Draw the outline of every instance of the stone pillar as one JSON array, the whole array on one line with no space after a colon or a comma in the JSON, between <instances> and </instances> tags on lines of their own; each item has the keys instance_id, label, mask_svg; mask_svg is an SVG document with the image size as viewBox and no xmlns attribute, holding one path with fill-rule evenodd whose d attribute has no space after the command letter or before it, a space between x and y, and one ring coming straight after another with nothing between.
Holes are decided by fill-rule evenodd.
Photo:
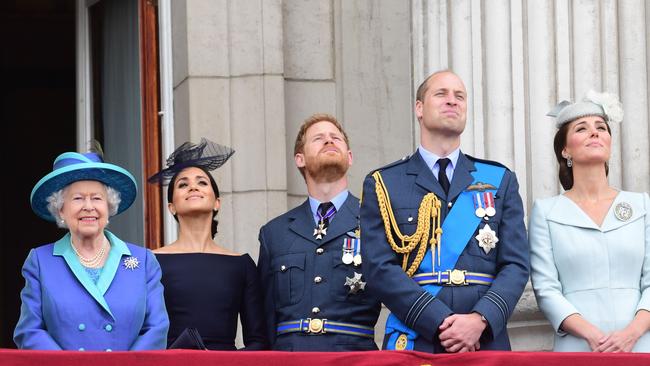
<instances>
[{"instance_id":1,"label":"stone pillar","mask_svg":"<svg viewBox=\"0 0 650 366\"><path fill-rule=\"evenodd\" d=\"M392 1L354 0L305 1L299 0L173 0L172 4L174 61L175 142L198 141L202 136L236 148L235 157L215 174L223 194L218 242L239 252L248 252L257 257L257 231L262 224L305 200L306 186L293 161L293 147L299 124L314 112L327 112L339 118L350 136L354 160L350 173L350 191L359 196L363 177L371 170L410 154L419 143L418 125L413 114L415 88L431 72L445 68L453 68L465 81L469 98L467 127L462 139L462 150L478 157L499 160L517 173L526 210L531 209L534 199L561 193L552 143L555 128L552 119L544 115L560 100L580 98L589 87L620 93L626 112L624 123L614 127L610 182L621 189L649 191L650 182L647 62L648 55L646 3L640 0L522 0L483 2L476 0L428 0ZM515 349L537 350L550 349L553 336L528 287L509 324Z\"/></svg>"},{"instance_id":2,"label":"stone pillar","mask_svg":"<svg viewBox=\"0 0 650 366\"><path fill-rule=\"evenodd\" d=\"M581 99L588 89L618 93L627 112L621 125L612 125L612 155L610 161L610 183L621 189L647 192L650 186L649 140L647 62L649 49L646 29L649 15L646 3L642 1L588 0L491 1L488 6L482 1L411 0L412 10L414 86L433 71L451 67L465 80L468 91L468 121L461 145L463 151L504 163L517 173L526 210L530 209L535 198L552 196L561 192L557 176L557 165L553 151L554 121L545 115L558 101ZM537 306L529 285L509 324L514 349L543 350L552 348L552 333Z\"/></svg>"},{"instance_id":3,"label":"stone pillar","mask_svg":"<svg viewBox=\"0 0 650 366\"><path fill-rule=\"evenodd\" d=\"M214 173L221 192L220 231L215 240L220 244L241 253L249 253L256 260L258 249L257 234L260 226L286 210L286 152L283 67L282 7L280 0L266 1L193 0L172 2L173 10L175 128L176 145L188 140L198 142L203 137L232 147L237 151L229 162Z\"/></svg>"},{"instance_id":4,"label":"stone pillar","mask_svg":"<svg viewBox=\"0 0 650 366\"><path fill-rule=\"evenodd\" d=\"M337 113L336 96L333 5L331 1L317 1L285 0L283 4L284 48L284 82L286 93L284 101L286 116L285 128L286 134L286 152L285 156L289 207L295 207L302 203L307 196L307 192L304 180L295 165L293 152L295 140L300 126L307 117L318 112L331 114L340 118Z\"/></svg>"}]
</instances>

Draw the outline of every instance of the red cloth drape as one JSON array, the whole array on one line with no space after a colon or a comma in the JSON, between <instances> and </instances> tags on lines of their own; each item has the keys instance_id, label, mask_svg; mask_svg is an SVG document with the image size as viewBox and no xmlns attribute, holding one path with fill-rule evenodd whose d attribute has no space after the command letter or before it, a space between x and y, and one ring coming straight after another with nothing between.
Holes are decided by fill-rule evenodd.
<instances>
[{"instance_id":1,"label":"red cloth drape","mask_svg":"<svg viewBox=\"0 0 650 366\"><path fill-rule=\"evenodd\" d=\"M321 365L350 366L362 365L373 366L391 365L408 366L440 365L447 366L475 365L480 366L509 366L513 365L536 366L627 366L631 365L650 366L650 354L606 354L584 353L522 352L481 352L452 355L433 355L419 352L403 351L341 352L276 352L272 351L252 352L230 352L177 350L138 352L114 352L110 353L59 351L24 351L7 349L0 351L0 366L93 366L116 365L159 366L246 365L283 366L304 365L317 366Z\"/></svg>"}]
</instances>

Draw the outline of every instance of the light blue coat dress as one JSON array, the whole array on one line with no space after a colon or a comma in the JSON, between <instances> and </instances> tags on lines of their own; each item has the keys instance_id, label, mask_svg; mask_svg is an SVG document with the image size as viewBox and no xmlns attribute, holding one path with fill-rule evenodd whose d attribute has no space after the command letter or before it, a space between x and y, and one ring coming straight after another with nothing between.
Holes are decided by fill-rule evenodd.
<instances>
[{"instance_id":1,"label":"light blue coat dress","mask_svg":"<svg viewBox=\"0 0 650 366\"><path fill-rule=\"evenodd\" d=\"M14 340L19 349L52 350L95 350L104 351L165 349L169 322L164 301L160 267L154 255L147 249L124 242L110 232L104 231L111 244L111 249L97 283L92 280L72 250L69 233L57 242L32 249L25 262L22 272L26 282L21 294L21 314L14 332ZM135 258L138 266L133 265Z\"/></svg>"},{"instance_id":2,"label":"light blue coat dress","mask_svg":"<svg viewBox=\"0 0 650 366\"><path fill-rule=\"evenodd\" d=\"M648 213L650 202L648 194L620 191L616 197L600 227L570 199L563 195L537 200L532 210L529 228L529 239L531 251L531 278L539 306L556 331L554 351L591 351L586 341L563 332L560 328L561 322L571 314L579 314L606 334L625 328L640 309L650 310L650 220ZM632 351L650 353L650 334L646 333L638 341ZM628 203L632 208L632 215L628 219L618 218L615 212L620 203Z\"/></svg>"}]
</instances>

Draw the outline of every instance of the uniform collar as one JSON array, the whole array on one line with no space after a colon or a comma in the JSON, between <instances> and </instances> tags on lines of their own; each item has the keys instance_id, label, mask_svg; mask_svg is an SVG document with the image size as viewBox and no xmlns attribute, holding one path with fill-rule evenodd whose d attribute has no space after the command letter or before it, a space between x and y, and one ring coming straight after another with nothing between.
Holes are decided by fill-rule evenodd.
<instances>
[{"instance_id":1,"label":"uniform collar","mask_svg":"<svg viewBox=\"0 0 650 366\"><path fill-rule=\"evenodd\" d=\"M341 208L345 202L349 194L349 190L344 190L338 194L329 201L335 206L337 212L341 211ZM312 215L316 224L318 224L318 220L317 211L319 206L322 202L319 201L315 198L309 196L308 200L309 202L310 208Z\"/></svg>"},{"instance_id":2,"label":"uniform collar","mask_svg":"<svg viewBox=\"0 0 650 366\"><path fill-rule=\"evenodd\" d=\"M451 153L444 157L439 156L432 152L427 150L421 145L418 147L418 151L427 166L432 170L437 161L442 158L447 158L451 161L450 165L452 170L456 168L460 153L460 147L457 148L451 152Z\"/></svg>"}]
</instances>

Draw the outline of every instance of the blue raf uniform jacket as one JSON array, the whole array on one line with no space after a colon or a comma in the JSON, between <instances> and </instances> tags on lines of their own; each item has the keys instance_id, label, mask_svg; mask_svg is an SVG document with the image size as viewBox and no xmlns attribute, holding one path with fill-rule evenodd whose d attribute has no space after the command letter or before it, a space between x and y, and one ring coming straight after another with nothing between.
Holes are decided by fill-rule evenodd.
<instances>
[{"instance_id":1,"label":"blue raf uniform jacket","mask_svg":"<svg viewBox=\"0 0 650 366\"><path fill-rule=\"evenodd\" d=\"M331 322L343 322L372 328L376 324L380 309L380 303L372 298L364 290L352 295L348 293L349 287L344 286L347 277L352 278L355 273L364 273L365 264L356 267L342 263L342 241L358 228L359 199L350 194L341 208L334 216L322 240L317 240L313 235L315 224L308 200L301 205L274 219L261 228L259 236L260 250L258 265L265 294L265 314L269 338L273 349L289 351L332 351L377 350L374 339L352 335L328 333L311 336L305 332L295 332L276 335L278 323L310 318L326 319Z\"/></svg>"},{"instance_id":2,"label":"blue raf uniform jacket","mask_svg":"<svg viewBox=\"0 0 650 366\"><path fill-rule=\"evenodd\" d=\"M21 315L14 332L14 340L19 349L50 350L89 350L113 351L165 349L169 322L164 301L160 267L154 255L148 249L125 243L109 232L104 231L111 244L111 249L97 284L95 284L77 258L71 246L69 233L57 242L32 249L25 262L22 272L26 282L21 294ZM138 260L136 268L128 268L123 264L126 258Z\"/></svg>"},{"instance_id":3,"label":"blue raf uniform jacket","mask_svg":"<svg viewBox=\"0 0 650 366\"><path fill-rule=\"evenodd\" d=\"M361 228L362 250L369 292L379 298L396 317L419 335L415 342L414 350L434 353L445 352L438 339L438 328L445 318L455 313L462 314L478 312L486 318L488 325L480 339L481 350L510 350L510 345L506 329L506 323L527 283L529 272L529 254L521 199L518 193L518 184L514 173L506 169L504 176L495 197L496 215L487 221L482 220L458 259L455 269L495 275L492 285L473 285L442 288L435 298L405 274L401 266L403 257L394 252L387 241L384 225L379 211L374 178L370 175L365 178L361 211ZM442 202L441 213L442 223L458 195L475 181L471 174L476 169L473 161L479 160L460 153L447 196L418 151L412 156L380 169L381 174L389 195L396 221L403 235L412 235L417 225L418 208L424 195L432 191ZM486 254L474 237L487 222L495 232L499 240L495 247ZM480 161L487 164L500 164L488 161Z\"/></svg>"}]
</instances>

